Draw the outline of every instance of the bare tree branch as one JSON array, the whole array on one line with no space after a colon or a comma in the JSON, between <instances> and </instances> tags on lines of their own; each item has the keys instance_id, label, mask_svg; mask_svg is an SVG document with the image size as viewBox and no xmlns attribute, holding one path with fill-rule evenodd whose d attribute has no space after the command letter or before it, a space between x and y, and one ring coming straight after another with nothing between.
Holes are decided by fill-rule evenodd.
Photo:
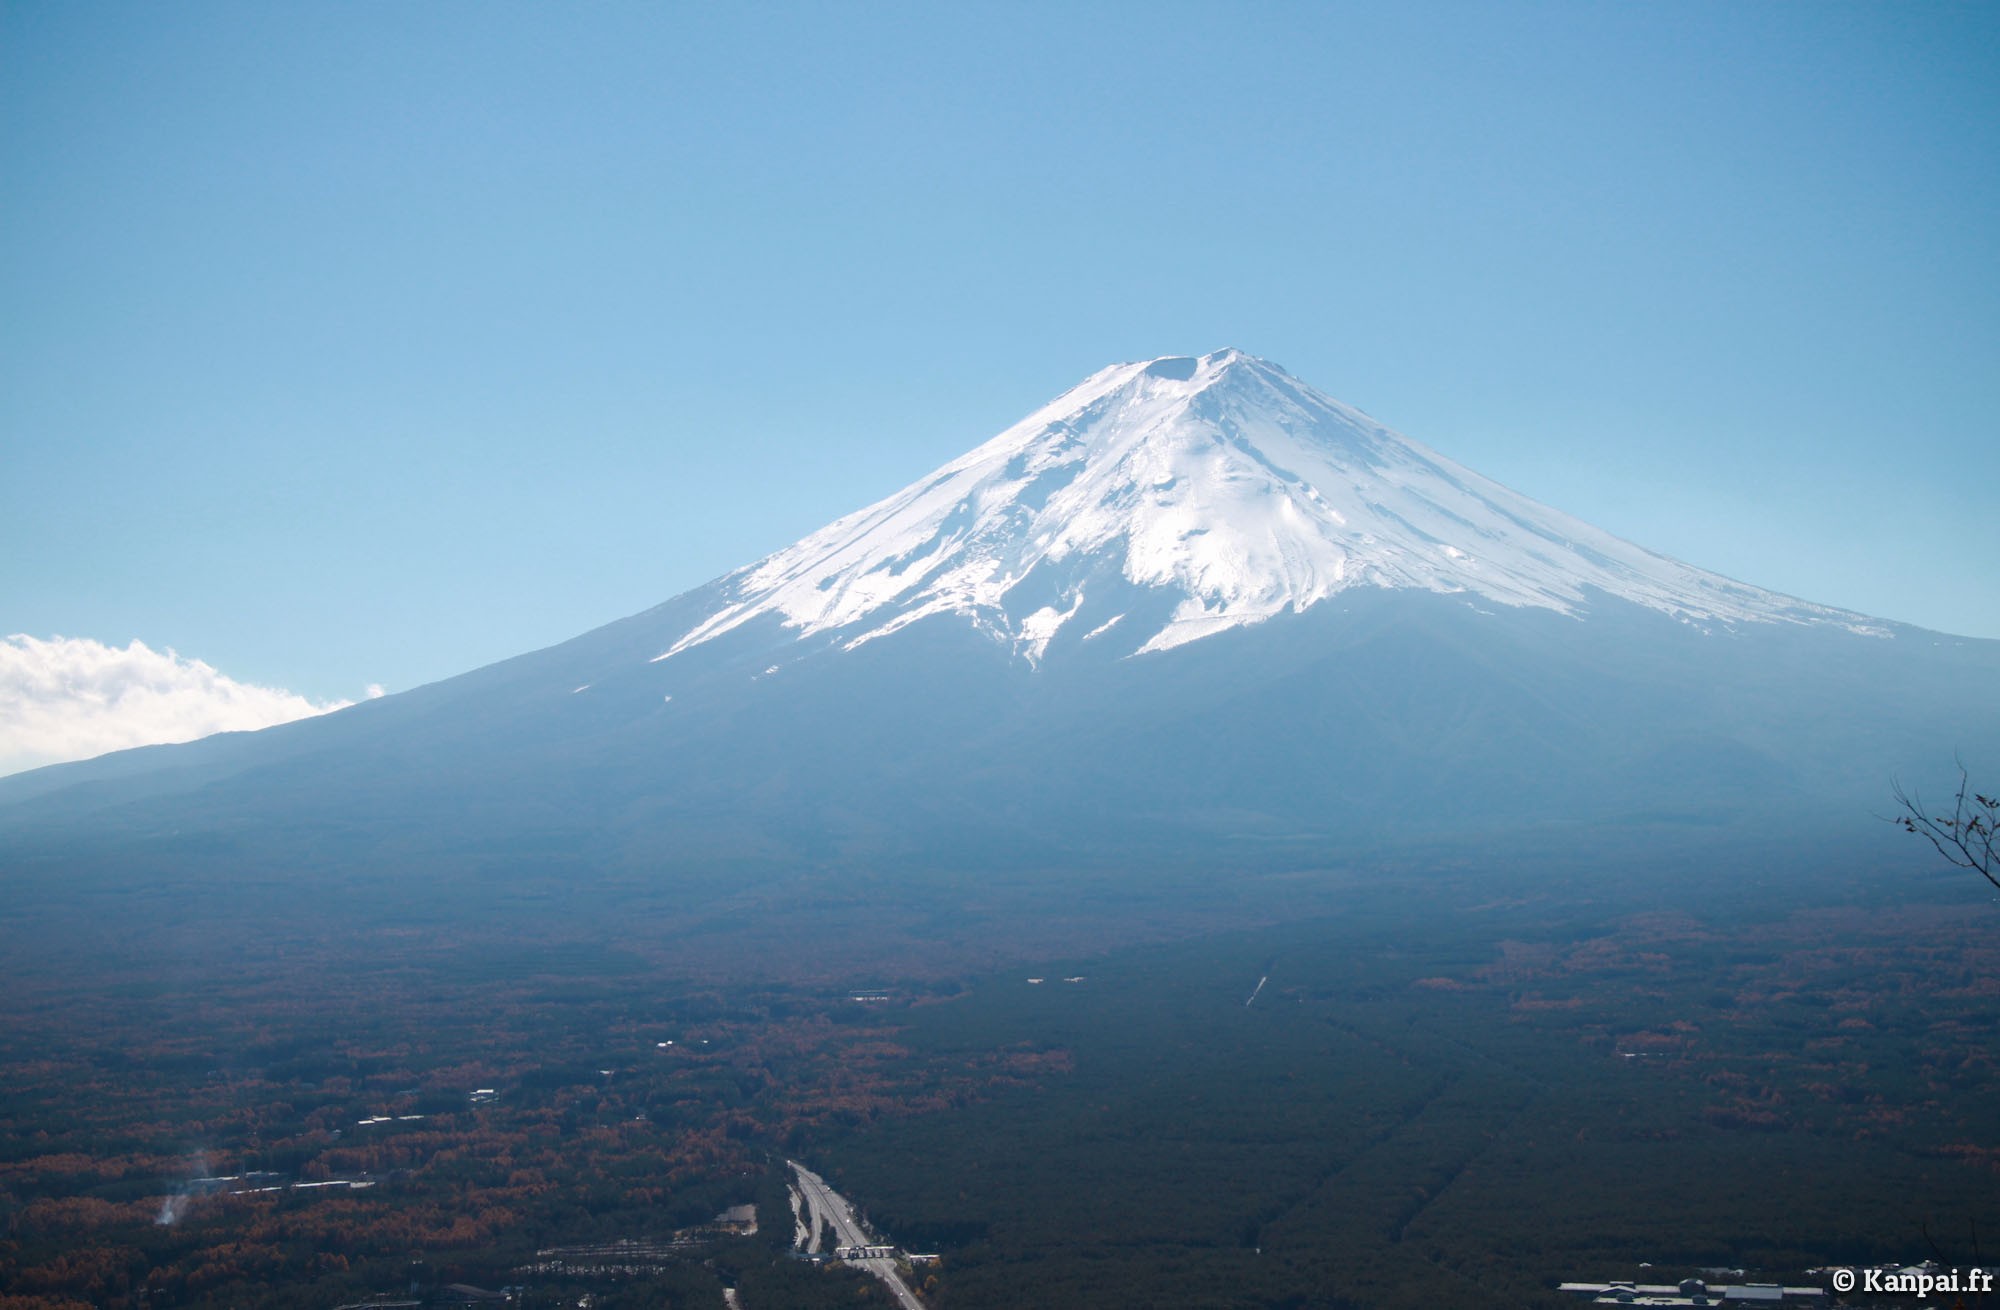
<instances>
[{"instance_id":1,"label":"bare tree branch","mask_svg":"<svg viewBox=\"0 0 2000 1310\"><path fill-rule=\"evenodd\" d=\"M1972 789L1963 761L1958 761L1960 780L1950 814L1931 814L1917 793L1908 791L1892 780L1893 795L1904 813L1891 819L1906 831L1922 836L1953 866L1978 872L1996 887L2000 889L2000 851L1996 851L1996 840L2000 840L2000 797L1981 794Z\"/></svg>"}]
</instances>

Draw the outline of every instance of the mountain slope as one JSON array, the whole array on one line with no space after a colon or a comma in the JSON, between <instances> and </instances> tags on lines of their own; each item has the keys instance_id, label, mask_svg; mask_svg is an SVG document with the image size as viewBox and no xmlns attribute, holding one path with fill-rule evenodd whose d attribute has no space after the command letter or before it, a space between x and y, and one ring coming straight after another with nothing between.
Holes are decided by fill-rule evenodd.
<instances>
[{"instance_id":1,"label":"mountain slope","mask_svg":"<svg viewBox=\"0 0 2000 1310\"><path fill-rule=\"evenodd\" d=\"M1592 590L1699 622L1836 622L1860 631L1881 631L1867 620L1742 585L1642 549L1492 483L1305 386L1271 364L1231 351L1108 367L982 446L884 501L840 520L725 581L728 602L672 645L669 657L761 615L774 614L806 637L833 633L849 649L932 614L955 613L1036 660L1057 631L1080 622L1135 652L1162 651L1220 631L1310 607L1353 586L1410 588L1577 613Z\"/></svg>"},{"instance_id":2,"label":"mountain slope","mask_svg":"<svg viewBox=\"0 0 2000 1310\"><path fill-rule=\"evenodd\" d=\"M1569 830L1623 850L1633 825L1724 828L1866 820L1891 775L2000 737L2000 643L1948 638L1782 597L1648 552L1479 477L1254 359L1229 351L1112 367L913 486L745 569L575 640L417 690L264 732L135 752L0 780L0 842L41 869L310 870L326 878L527 869L580 883L615 876L690 886L728 871L821 864L1115 869L1309 864L1462 836L1489 850L1517 835Z\"/></svg>"}]
</instances>

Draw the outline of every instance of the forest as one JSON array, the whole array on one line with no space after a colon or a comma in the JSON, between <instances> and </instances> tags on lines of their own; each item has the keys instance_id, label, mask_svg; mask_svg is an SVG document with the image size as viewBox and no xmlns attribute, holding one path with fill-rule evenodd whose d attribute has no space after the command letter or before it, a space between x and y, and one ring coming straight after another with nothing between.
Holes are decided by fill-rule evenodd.
<instances>
[{"instance_id":1,"label":"forest","mask_svg":"<svg viewBox=\"0 0 2000 1310\"><path fill-rule=\"evenodd\" d=\"M1558 1281L1738 1268L1798 1281L1825 1264L1940 1257L1969 1263L2000 1215L2000 1112L1993 1045L2000 969L1990 907L1958 882L1759 878L1720 868L1693 884L1471 868L1432 876L1299 874L1278 891L1302 912L1258 923L1220 913L1205 934L1136 914L1090 949L1079 917L996 900L980 951L903 950L893 932L868 968L810 935L853 928L830 913L745 965L741 939L721 953L641 920L408 925L329 934L302 920L285 933L105 937L22 945L0 972L0 1307L344 1305L391 1294L445 1304L456 1287L513 1288L518 1304L719 1305L726 1286L747 1306L863 1305L882 1295L861 1273L792 1261L783 1159L821 1170L894 1244L944 1257L922 1284L933 1306L1554 1306ZM624 1240L666 1253L629 1272L577 1272L548 1252ZM750 1201L764 1222L754 1237L718 1231L711 1220Z\"/></svg>"}]
</instances>

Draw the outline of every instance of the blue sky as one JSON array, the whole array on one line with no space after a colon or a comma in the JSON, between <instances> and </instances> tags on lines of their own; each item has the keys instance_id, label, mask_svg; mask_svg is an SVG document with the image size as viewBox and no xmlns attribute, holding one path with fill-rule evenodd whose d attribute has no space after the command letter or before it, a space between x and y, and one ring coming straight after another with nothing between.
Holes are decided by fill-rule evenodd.
<instances>
[{"instance_id":1,"label":"blue sky","mask_svg":"<svg viewBox=\"0 0 2000 1310\"><path fill-rule=\"evenodd\" d=\"M112 5L6 3L0 19L0 631L176 648L232 676L325 700L409 687L562 639L695 586L909 482L1110 361L1238 345L1494 478L1648 546L1765 587L1959 633L2000 638L2000 7L1935 4Z\"/></svg>"}]
</instances>

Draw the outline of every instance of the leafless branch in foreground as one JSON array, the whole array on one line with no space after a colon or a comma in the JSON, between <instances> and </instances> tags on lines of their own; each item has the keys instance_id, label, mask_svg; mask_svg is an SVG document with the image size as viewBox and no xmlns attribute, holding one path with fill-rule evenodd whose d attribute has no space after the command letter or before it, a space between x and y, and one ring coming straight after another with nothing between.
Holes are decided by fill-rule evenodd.
<instances>
[{"instance_id":1,"label":"leafless branch in foreground","mask_svg":"<svg viewBox=\"0 0 2000 1310\"><path fill-rule=\"evenodd\" d=\"M1890 819L1906 831L1926 838L1951 865L1977 872L2000 889L2000 859L1996 859L1996 836L2000 836L2000 798L1974 792L1966 768L1959 762L1960 781L1950 814L1931 814L1917 793L1907 791L1898 783L1892 783L1893 793L1903 813Z\"/></svg>"}]
</instances>

